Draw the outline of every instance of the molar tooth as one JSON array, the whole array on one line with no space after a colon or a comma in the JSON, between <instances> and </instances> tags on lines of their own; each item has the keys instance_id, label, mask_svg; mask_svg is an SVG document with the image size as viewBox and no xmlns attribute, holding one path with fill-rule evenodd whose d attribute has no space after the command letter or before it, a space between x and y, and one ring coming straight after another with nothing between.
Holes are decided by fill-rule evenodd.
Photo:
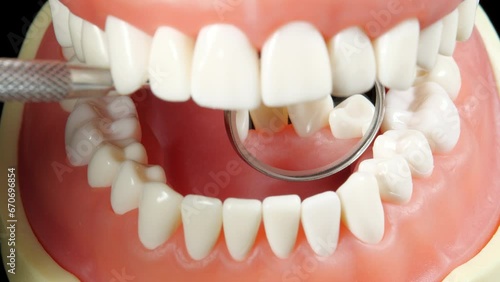
<instances>
[{"instance_id":1,"label":"molar tooth","mask_svg":"<svg viewBox=\"0 0 500 282\"><path fill-rule=\"evenodd\" d=\"M236 122L238 137L239 137L241 141L243 141L247 138L249 130L249 115L248 110L240 110L236 112Z\"/></svg>"},{"instance_id":2,"label":"molar tooth","mask_svg":"<svg viewBox=\"0 0 500 282\"><path fill-rule=\"evenodd\" d=\"M307 240L315 253L320 256L328 256L333 254L337 247L339 234L341 210L339 196L334 192L328 191L305 199L302 204L301 219Z\"/></svg>"},{"instance_id":3,"label":"molar tooth","mask_svg":"<svg viewBox=\"0 0 500 282\"><path fill-rule=\"evenodd\" d=\"M347 97L354 94L366 92L372 88L375 82L376 74L376 65L373 47L369 38L359 27L354 27L343 30L332 38L329 43L329 49L333 79L333 95L339 97Z\"/></svg>"},{"instance_id":4,"label":"molar tooth","mask_svg":"<svg viewBox=\"0 0 500 282\"><path fill-rule=\"evenodd\" d=\"M455 10L443 18L443 29L440 46L439 53L446 56L452 56L455 49L458 26L458 20L459 16L458 13L458 9Z\"/></svg>"},{"instance_id":5,"label":"molar tooth","mask_svg":"<svg viewBox=\"0 0 500 282\"><path fill-rule=\"evenodd\" d=\"M200 260L206 257L211 251L218 239L222 225L222 203L219 199L206 197L197 195L187 195L182 202L182 206L181 210L185 241L187 250L192 259L196 260Z\"/></svg>"},{"instance_id":6,"label":"molar tooth","mask_svg":"<svg viewBox=\"0 0 500 282\"><path fill-rule=\"evenodd\" d=\"M348 179L336 192L340 200L341 206L342 221L352 234L364 243L373 244L377 244L382 240L384 233L384 211L380 197L376 178L372 174L364 172L354 172Z\"/></svg>"},{"instance_id":7,"label":"molar tooth","mask_svg":"<svg viewBox=\"0 0 500 282\"><path fill-rule=\"evenodd\" d=\"M315 101L306 102L288 106L288 113L293 126L297 134L302 137L306 137L313 134L322 128L328 125L328 121L330 113L333 110L334 106L331 96L328 96Z\"/></svg>"},{"instance_id":8,"label":"molar tooth","mask_svg":"<svg viewBox=\"0 0 500 282\"><path fill-rule=\"evenodd\" d=\"M106 35L100 28L93 24L87 21L83 21L81 41L83 52L84 57L87 64L93 66L98 67L109 68L109 62L108 49Z\"/></svg>"},{"instance_id":9,"label":"molar tooth","mask_svg":"<svg viewBox=\"0 0 500 282\"><path fill-rule=\"evenodd\" d=\"M258 231L261 223L262 213L262 203L257 200L243 199L229 198L224 201L223 208L223 222L225 239L229 252L234 259L238 261L243 261L253 246Z\"/></svg>"},{"instance_id":10,"label":"molar tooth","mask_svg":"<svg viewBox=\"0 0 500 282\"><path fill-rule=\"evenodd\" d=\"M373 104L365 97L363 95L357 94L346 99L333 109L329 116L329 120L330 128L334 137L340 139L346 139L362 137L365 133L372 121L375 109Z\"/></svg>"},{"instance_id":11,"label":"molar tooth","mask_svg":"<svg viewBox=\"0 0 500 282\"><path fill-rule=\"evenodd\" d=\"M83 51L82 38L82 34L83 22L82 18L79 17L71 13L69 15L69 24L70 34L75 53L77 57L80 62L85 62L85 59Z\"/></svg>"},{"instance_id":12,"label":"molar tooth","mask_svg":"<svg viewBox=\"0 0 500 282\"><path fill-rule=\"evenodd\" d=\"M225 24L215 24L203 28L199 33L194 51L192 74L191 80L192 96L194 101L201 106L212 108L237 110L242 109L252 109L258 107L261 101L259 90L259 64L257 52L243 32L234 26Z\"/></svg>"},{"instance_id":13,"label":"molar tooth","mask_svg":"<svg viewBox=\"0 0 500 282\"><path fill-rule=\"evenodd\" d=\"M417 60L417 64L421 67L428 70L432 70L435 66L439 50L442 34L443 28L443 24L441 20L429 26L420 32L418 52Z\"/></svg>"},{"instance_id":14,"label":"molar tooth","mask_svg":"<svg viewBox=\"0 0 500 282\"><path fill-rule=\"evenodd\" d=\"M449 56L438 55L435 67L429 72L423 71L418 72L414 85L419 85L428 82L435 82L442 86L446 91L451 99L455 100L459 93L461 88L461 75L460 70L454 58Z\"/></svg>"},{"instance_id":15,"label":"molar tooth","mask_svg":"<svg viewBox=\"0 0 500 282\"><path fill-rule=\"evenodd\" d=\"M146 248L150 249L154 249L167 241L178 227L181 220L181 204L183 200L182 196L164 183L152 182L144 184L142 195L139 203L138 214L138 229L139 239Z\"/></svg>"},{"instance_id":16,"label":"molar tooth","mask_svg":"<svg viewBox=\"0 0 500 282\"><path fill-rule=\"evenodd\" d=\"M55 35L58 42L60 46L65 47L71 47L72 43L69 26L69 13L70 15L69 9L58 0L49 0L50 6Z\"/></svg>"},{"instance_id":17,"label":"molar tooth","mask_svg":"<svg viewBox=\"0 0 500 282\"><path fill-rule=\"evenodd\" d=\"M268 107L262 104L258 108L250 111L250 115L254 126L257 130L268 129L272 132L279 132L287 126L288 122L288 109L285 107L276 108L272 108Z\"/></svg>"},{"instance_id":18,"label":"molar tooth","mask_svg":"<svg viewBox=\"0 0 500 282\"><path fill-rule=\"evenodd\" d=\"M292 251L295 244L299 226L301 207L301 201L298 195L288 195L284 196L279 196L267 197L263 202L263 219L266 235L270 246L275 255L280 258L287 258Z\"/></svg>"},{"instance_id":19,"label":"molar tooth","mask_svg":"<svg viewBox=\"0 0 500 282\"><path fill-rule=\"evenodd\" d=\"M147 68L151 43L151 37L145 33L126 22L112 16L107 17L105 30L108 40L109 54L111 73L117 92L121 94L130 94L140 88L147 80Z\"/></svg>"},{"instance_id":20,"label":"molar tooth","mask_svg":"<svg viewBox=\"0 0 500 282\"><path fill-rule=\"evenodd\" d=\"M277 30L265 43L262 49L261 65L262 97L265 105L272 107L277 107L317 100L331 94L332 90L332 76L328 51L322 36L315 27L308 23L302 22L294 22L286 25Z\"/></svg>"},{"instance_id":21,"label":"molar tooth","mask_svg":"<svg viewBox=\"0 0 500 282\"><path fill-rule=\"evenodd\" d=\"M392 89L406 89L412 85L415 78L419 32L419 23L417 19L409 19L399 24L375 40L374 47L377 61L378 75L379 81L385 86Z\"/></svg>"},{"instance_id":22,"label":"molar tooth","mask_svg":"<svg viewBox=\"0 0 500 282\"><path fill-rule=\"evenodd\" d=\"M150 58L149 63L149 79L152 92L158 97L164 100L177 102L190 100L191 94L191 69L194 45L194 40L180 32L170 27L162 26L157 29L152 41Z\"/></svg>"},{"instance_id":23,"label":"molar tooth","mask_svg":"<svg viewBox=\"0 0 500 282\"><path fill-rule=\"evenodd\" d=\"M478 6L479 0L465 0L459 4L458 9L459 18L458 18L457 41L465 41L469 39L472 33L474 27L476 11Z\"/></svg>"}]
</instances>

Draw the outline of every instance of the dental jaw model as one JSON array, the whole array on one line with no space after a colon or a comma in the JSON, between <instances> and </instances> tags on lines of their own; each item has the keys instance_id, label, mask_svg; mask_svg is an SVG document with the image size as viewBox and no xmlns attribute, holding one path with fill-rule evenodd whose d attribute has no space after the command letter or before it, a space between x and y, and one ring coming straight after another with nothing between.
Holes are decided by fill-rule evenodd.
<instances>
[{"instance_id":1,"label":"dental jaw model","mask_svg":"<svg viewBox=\"0 0 500 282\"><path fill-rule=\"evenodd\" d=\"M51 2L54 30L48 28L37 55L46 59L64 56L67 60L110 68L120 96L76 101L65 113L57 104L25 104L17 144L17 163L18 177L17 203L22 203L23 229L18 230L17 273L8 278L21 280L25 277L55 281L232 281L316 281L345 280L396 281L435 280L464 281L498 278L499 257L489 255L498 251L497 232L500 215L499 145L500 110L497 85L488 54L483 44L490 35L473 28L477 1L361 1L347 5L342 1L274 1L219 1L147 2L89 1ZM222 126L221 109L248 111L258 130L264 130L271 119L265 116L268 108L277 108L291 117L293 128L298 135L350 134L349 129L363 127L363 114L345 113L343 120L352 124L339 134L334 111L366 108L354 99L351 107L330 104L329 95L354 98L372 87L376 79L389 89L386 96L386 112L380 136L356 164L338 174L315 182L291 183L267 178L245 165L231 149ZM2 118L2 141L10 128ZM137 89L149 79L151 92ZM474 265L486 265L481 271Z\"/></svg>"}]
</instances>

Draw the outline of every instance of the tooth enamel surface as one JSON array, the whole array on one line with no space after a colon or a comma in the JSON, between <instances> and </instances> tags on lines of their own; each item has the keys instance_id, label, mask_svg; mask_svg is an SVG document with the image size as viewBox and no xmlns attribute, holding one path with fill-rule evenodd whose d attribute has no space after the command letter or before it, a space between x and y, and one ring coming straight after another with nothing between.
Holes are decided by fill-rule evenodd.
<instances>
[{"instance_id":1,"label":"tooth enamel surface","mask_svg":"<svg viewBox=\"0 0 500 282\"><path fill-rule=\"evenodd\" d=\"M372 121L375 109L373 104L365 97L363 95L357 94L346 99L333 109L329 116L329 120L330 128L334 137L340 139L347 139L361 137L363 136Z\"/></svg>"},{"instance_id":2,"label":"tooth enamel surface","mask_svg":"<svg viewBox=\"0 0 500 282\"><path fill-rule=\"evenodd\" d=\"M194 40L180 32L170 27L161 27L157 29L152 41L150 58L149 63L149 79L152 92L158 97L164 100L177 102L190 100L191 94L191 69L194 46Z\"/></svg>"},{"instance_id":3,"label":"tooth enamel surface","mask_svg":"<svg viewBox=\"0 0 500 282\"><path fill-rule=\"evenodd\" d=\"M82 38L83 21L80 17L73 15L75 14L70 13L69 18L69 24L70 34L72 42L72 46L74 47L75 53L77 57L80 62L85 62L85 59L83 51Z\"/></svg>"},{"instance_id":4,"label":"tooth enamel surface","mask_svg":"<svg viewBox=\"0 0 500 282\"><path fill-rule=\"evenodd\" d=\"M457 143L460 135L460 118L456 107L444 89L439 84L432 82L427 82L403 91L393 90L389 90L386 96L386 106L384 119L382 125L382 131L393 129L413 129L418 130L425 135L433 152L442 153L446 153L452 150Z\"/></svg>"},{"instance_id":5,"label":"tooth enamel surface","mask_svg":"<svg viewBox=\"0 0 500 282\"><path fill-rule=\"evenodd\" d=\"M397 25L375 40L374 44L377 66L377 73L379 81L385 86L392 89L406 89L413 84L415 77L417 57L417 53L419 36L419 23L417 19L409 19Z\"/></svg>"},{"instance_id":6,"label":"tooth enamel surface","mask_svg":"<svg viewBox=\"0 0 500 282\"><path fill-rule=\"evenodd\" d=\"M354 94L366 92L372 88L375 82L376 74L376 65L373 47L369 38L359 27L354 27L343 30L333 37L328 44L331 63L331 69L333 77L333 95L339 97L347 97Z\"/></svg>"},{"instance_id":7,"label":"tooth enamel surface","mask_svg":"<svg viewBox=\"0 0 500 282\"><path fill-rule=\"evenodd\" d=\"M367 159L360 163L358 171L370 173L376 177L381 199L384 201L397 204L403 204L408 202L411 198L413 188L413 184L410 169L406 160L400 156L387 159Z\"/></svg>"},{"instance_id":8,"label":"tooth enamel surface","mask_svg":"<svg viewBox=\"0 0 500 282\"><path fill-rule=\"evenodd\" d=\"M457 41L465 41L469 39L472 33L474 27L476 11L478 6L479 0L464 0L458 7L458 14L459 14L458 18Z\"/></svg>"},{"instance_id":9,"label":"tooth enamel surface","mask_svg":"<svg viewBox=\"0 0 500 282\"><path fill-rule=\"evenodd\" d=\"M392 157L401 156L408 162L412 176L419 177L427 177L431 175L434 167L433 156L430 146L425 136L420 131L407 129L408 130L390 130L381 135L376 138L373 147L373 154L375 159L392 158Z\"/></svg>"},{"instance_id":10,"label":"tooth enamel surface","mask_svg":"<svg viewBox=\"0 0 500 282\"><path fill-rule=\"evenodd\" d=\"M440 46L439 53L446 56L452 56L455 49L458 26L458 20L459 16L458 13L458 9L455 10L443 18L443 29Z\"/></svg>"},{"instance_id":11,"label":"tooth enamel surface","mask_svg":"<svg viewBox=\"0 0 500 282\"><path fill-rule=\"evenodd\" d=\"M249 129L249 114L247 110L240 110L236 112L236 127L238 135L238 136L242 142L243 141L247 138Z\"/></svg>"},{"instance_id":12,"label":"tooth enamel surface","mask_svg":"<svg viewBox=\"0 0 500 282\"><path fill-rule=\"evenodd\" d=\"M60 102L59 103L59 104L64 111L70 113L72 112L78 100L76 99L67 99Z\"/></svg>"},{"instance_id":13,"label":"tooth enamel surface","mask_svg":"<svg viewBox=\"0 0 500 282\"><path fill-rule=\"evenodd\" d=\"M288 113L293 126L297 134L302 137L306 137L313 134L322 128L328 125L329 116L334 107L333 101L331 97L327 96L319 100L292 105L288 107Z\"/></svg>"},{"instance_id":14,"label":"tooth enamel surface","mask_svg":"<svg viewBox=\"0 0 500 282\"><path fill-rule=\"evenodd\" d=\"M264 199L263 204L263 219L266 235L270 246L275 255L280 258L287 258L294 248L298 231L301 209L301 201L298 195L287 195L285 196L275 196Z\"/></svg>"},{"instance_id":15,"label":"tooth enamel surface","mask_svg":"<svg viewBox=\"0 0 500 282\"><path fill-rule=\"evenodd\" d=\"M49 0L50 6L55 35L58 42L62 47L71 47L72 43L69 26L69 13L70 15L69 9L58 0Z\"/></svg>"},{"instance_id":16,"label":"tooth enamel surface","mask_svg":"<svg viewBox=\"0 0 500 282\"><path fill-rule=\"evenodd\" d=\"M316 254L320 256L329 256L333 254L337 247L339 234L341 213L340 200L336 193L331 191L328 191L305 199L302 204L301 217L302 224L308 243Z\"/></svg>"},{"instance_id":17,"label":"tooth enamel surface","mask_svg":"<svg viewBox=\"0 0 500 282\"><path fill-rule=\"evenodd\" d=\"M256 236L260 226L262 215L262 203L257 200L238 199L234 198L229 198L224 201L222 215L223 219L224 233L226 243L229 252L234 259L238 261L243 261L251 249L254 244Z\"/></svg>"},{"instance_id":18,"label":"tooth enamel surface","mask_svg":"<svg viewBox=\"0 0 500 282\"><path fill-rule=\"evenodd\" d=\"M257 130L268 129L272 132L278 132L282 130L288 123L288 110L286 107L274 108L270 108L261 103L260 107L250 111L250 115L254 126Z\"/></svg>"},{"instance_id":19,"label":"tooth enamel surface","mask_svg":"<svg viewBox=\"0 0 500 282\"><path fill-rule=\"evenodd\" d=\"M183 198L180 194L173 190L167 185L163 183L151 182L144 185L141 199L140 200L138 212L138 232L140 240L145 247L149 249L154 249L167 241L180 224L181 218L181 205Z\"/></svg>"},{"instance_id":20,"label":"tooth enamel surface","mask_svg":"<svg viewBox=\"0 0 500 282\"><path fill-rule=\"evenodd\" d=\"M82 38L81 42L86 64L92 66L107 68L109 68L109 59L108 52L107 39L105 33L100 28L93 24L87 21L83 21L82 34Z\"/></svg>"},{"instance_id":21,"label":"tooth enamel surface","mask_svg":"<svg viewBox=\"0 0 500 282\"><path fill-rule=\"evenodd\" d=\"M138 207L141 193L145 184L149 182L159 182L166 183L166 178L162 167L158 166L147 166L133 161L125 160L122 164L112 184L111 191L111 205L115 214L123 214Z\"/></svg>"},{"instance_id":22,"label":"tooth enamel surface","mask_svg":"<svg viewBox=\"0 0 500 282\"><path fill-rule=\"evenodd\" d=\"M337 191L338 196L341 204L342 221L355 237L364 243L373 244L377 244L382 240L384 233L384 213L382 203L380 197L376 178L372 174L363 172L354 172L348 179Z\"/></svg>"},{"instance_id":23,"label":"tooth enamel surface","mask_svg":"<svg viewBox=\"0 0 500 282\"><path fill-rule=\"evenodd\" d=\"M182 202L182 206L181 210L185 241L188 253L193 260L200 260L206 257L210 252L217 241L222 225L222 203L219 199L206 197L197 195L187 195Z\"/></svg>"},{"instance_id":24,"label":"tooth enamel surface","mask_svg":"<svg viewBox=\"0 0 500 282\"><path fill-rule=\"evenodd\" d=\"M63 57L68 61L73 61L76 56L75 51L73 47L62 47L62 49Z\"/></svg>"},{"instance_id":25,"label":"tooth enamel surface","mask_svg":"<svg viewBox=\"0 0 500 282\"><path fill-rule=\"evenodd\" d=\"M451 99L455 100L458 95L460 91L462 82L460 70L454 58L448 56L438 55L435 67L429 72L423 71L418 72L416 80L414 85L419 85L423 83L430 82L435 82L442 86L446 91Z\"/></svg>"},{"instance_id":26,"label":"tooth enamel surface","mask_svg":"<svg viewBox=\"0 0 500 282\"><path fill-rule=\"evenodd\" d=\"M109 55L111 72L115 86L117 92L121 94L130 94L140 88L147 80L147 69L149 58L151 43L151 37L126 22L112 16L107 17L105 31L107 35L109 51L111 50Z\"/></svg>"},{"instance_id":27,"label":"tooth enamel surface","mask_svg":"<svg viewBox=\"0 0 500 282\"><path fill-rule=\"evenodd\" d=\"M420 32L418 52L417 58L417 62L418 66L428 70L432 70L434 68L438 54L442 35L443 27L442 21L438 21Z\"/></svg>"},{"instance_id":28,"label":"tooth enamel surface","mask_svg":"<svg viewBox=\"0 0 500 282\"><path fill-rule=\"evenodd\" d=\"M197 39L194 51L191 87L193 100L198 104L205 107L221 109L230 109L234 110L245 109L252 109L258 107L261 101L259 86L259 64L257 50L253 48L250 42L244 33L234 26L222 24L215 24L203 28L200 32Z\"/></svg>"},{"instance_id":29,"label":"tooth enamel surface","mask_svg":"<svg viewBox=\"0 0 500 282\"><path fill-rule=\"evenodd\" d=\"M322 36L312 24L301 22L294 22L286 25L277 30L265 43L262 49L261 66L261 75L262 97L264 104L270 107L280 107L292 104L302 103L316 100L332 94L332 76L328 51Z\"/></svg>"}]
</instances>

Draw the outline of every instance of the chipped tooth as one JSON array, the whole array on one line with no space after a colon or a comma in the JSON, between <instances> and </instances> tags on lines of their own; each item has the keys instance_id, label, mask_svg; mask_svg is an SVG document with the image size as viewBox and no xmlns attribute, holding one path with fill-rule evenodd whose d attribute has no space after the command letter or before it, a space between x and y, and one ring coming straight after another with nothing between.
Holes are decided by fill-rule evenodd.
<instances>
[{"instance_id":1,"label":"chipped tooth","mask_svg":"<svg viewBox=\"0 0 500 282\"><path fill-rule=\"evenodd\" d=\"M67 99L60 102L59 103L62 109L66 112L71 113L74 109L77 102L77 99Z\"/></svg>"},{"instance_id":2,"label":"chipped tooth","mask_svg":"<svg viewBox=\"0 0 500 282\"><path fill-rule=\"evenodd\" d=\"M74 47L75 53L77 57L80 62L85 62L85 57L83 52L82 37L83 19L71 13L69 15L69 24L70 34L72 41L72 46Z\"/></svg>"},{"instance_id":3,"label":"chipped tooth","mask_svg":"<svg viewBox=\"0 0 500 282\"><path fill-rule=\"evenodd\" d=\"M87 21L83 21L82 34L82 38L81 42L86 64L97 67L109 68L109 61L107 41L106 34L100 28L93 24Z\"/></svg>"},{"instance_id":4,"label":"chipped tooth","mask_svg":"<svg viewBox=\"0 0 500 282\"><path fill-rule=\"evenodd\" d=\"M377 73L379 81L385 86L392 89L406 89L412 85L415 78L417 57L417 52L419 36L419 23L417 19L411 19L403 21L375 40L374 46L377 62Z\"/></svg>"},{"instance_id":5,"label":"chipped tooth","mask_svg":"<svg viewBox=\"0 0 500 282\"><path fill-rule=\"evenodd\" d=\"M339 97L347 97L358 93L362 93L366 92L372 88L375 82L376 74L376 65L373 47L369 38L359 27L354 27L343 30L332 38L328 45L331 63L331 69L333 77L333 95Z\"/></svg>"},{"instance_id":6,"label":"chipped tooth","mask_svg":"<svg viewBox=\"0 0 500 282\"><path fill-rule=\"evenodd\" d=\"M191 94L191 69L194 46L194 40L175 29L170 27L162 26L157 29L152 40L148 71L149 73L149 80L152 92L158 97L164 100L177 102L190 100Z\"/></svg>"},{"instance_id":7,"label":"chipped tooth","mask_svg":"<svg viewBox=\"0 0 500 282\"><path fill-rule=\"evenodd\" d=\"M259 87L259 63L257 50L252 45L244 33L234 26L225 24L214 24L203 28L199 33L194 50L191 83L193 101L202 106L212 108L237 110L244 109L252 109L258 107L261 101Z\"/></svg>"},{"instance_id":8,"label":"chipped tooth","mask_svg":"<svg viewBox=\"0 0 500 282\"><path fill-rule=\"evenodd\" d=\"M328 51L322 36L316 28L309 23L301 22L294 22L286 25L277 30L265 43L262 49L261 68L262 97L264 104L270 107L279 107L312 101L329 96L332 92L332 75Z\"/></svg>"},{"instance_id":9,"label":"chipped tooth","mask_svg":"<svg viewBox=\"0 0 500 282\"><path fill-rule=\"evenodd\" d=\"M224 201L222 215L223 219L224 233L227 247L229 252L234 259L238 261L243 261L248 254L254 244L261 223L262 213L262 203L258 200L229 198Z\"/></svg>"},{"instance_id":10,"label":"chipped tooth","mask_svg":"<svg viewBox=\"0 0 500 282\"><path fill-rule=\"evenodd\" d=\"M60 46L65 47L71 47L72 43L69 26L69 13L70 15L69 9L58 0L49 0L49 4L50 6L55 35L58 42Z\"/></svg>"},{"instance_id":11,"label":"chipped tooth","mask_svg":"<svg viewBox=\"0 0 500 282\"><path fill-rule=\"evenodd\" d=\"M296 241L299 226L301 207L301 201L298 195L287 195L283 196L277 196L267 197L263 202L263 220L266 234L270 247L275 255L280 258L287 258L293 249Z\"/></svg>"},{"instance_id":12,"label":"chipped tooth","mask_svg":"<svg viewBox=\"0 0 500 282\"><path fill-rule=\"evenodd\" d=\"M144 184L143 190L138 209L138 234L141 242L147 249L154 249L166 242L178 227L181 221L181 204L183 200L182 196L164 183L152 182Z\"/></svg>"},{"instance_id":13,"label":"chipped tooth","mask_svg":"<svg viewBox=\"0 0 500 282\"><path fill-rule=\"evenodd\" d=\"M149 55L151 43L151 37L142 31L124 21L109 15L106 21L105 31L107 36L108 42L110 65L112 77L115 84L116 91L121 94L130 94L140 88L147 80L147 68L149 60Z\"/></svg>"},{"instance_id":14,"label":"chipped tooth","mask_svg":"<svg viewBox=\"0 0 500 282\"><path fill-rule=\"evenodd\" d=\"M414 85L419 85L423 83L430 82L435 82L442 86L446 91L451 99L454 100L456 99L460 91L461 87L461 75L460 70L454 58L449 56L438 55L435 67L429 72L423 71L418 72Z\"/></svg>"},{"instance_id":15,"label":"chipped tooth","mask_svg":"<svg viewBox=\"0 0 500 282\"><path fill-rule=\"evenodd\" d=\"M250 115L254 126L257 130L268 129L272 132L279 132L287 126L288 122L288 110L286 107L274 108L270 108L262 104L258 108L250 111Z\"/></svg>"},{"instance_id":16,"label":"chipped tooth","mask_svg":"<svg viewBox=\"0 0 500 282\"><path fill-rule=\"evenodd\" d=\"M432 70L435 66L439 50L443 28L443 24L441 20L429 26L420 32L418 52L417 58L417 62L418 66L428 70Z\"/></svg>"},{"instance_id":17,"label":"chipped tooth","mask_svg":"<svg viewBox=\"0 0 500 282\"><path fill-rule=\"evenodd\" d=\"M440 46L439 49L439 53L446 56L452 56L455 49L458 26L458 9L455 10L443 18L443 28Z\"/></svg>"},{"instance_id":18,"label":"chipped tooth","mask_svg":"<svg viewBox=\"0 0 500 282\"><path fill-rule=\"evenodd\" d=\"M62 47L62 52L63 56L66 60L67 61L73 61L76 56L74 48L72 46L70 47Z\"/></svg>"},{"instance_id":19,"label":"chipped tooth","mask_svg":"<svg viewBox=\"0 0 500 282\"><path fill-rule=\"evenodd\" d=\"M339 234L341 210L339 196L334 192L328 191L305 199L302 204L301 217L302 224L308 243L316 254L320 256L329 256L333 254L337 247Z\"/></svg>"},{"instance_id":20,"label":"chipped tooth","mask_svg":"<svg viewBox=\"0 0 500 282\"><path fill-rule=\"evenodd\" d=\"M457 41L465 41L469 39L472 33L474 27L476 11L478 6L479 0L465 0L459 4L458 9L459 18L458 18Z\"/></svg>"},{"instance_id":21,"label":"chipped tooth","mask_svg":"<svg viewBox=\"0 0 500 282\"><path fill-rule=\"evenodd\" d=\"M182 206L181 210L185 241L188 253L193 260L201 260L206 257L210 253L218 239L222 225L222 203L219 199L196 195L187 195L182 202Z\"/></svg>"},{"instance_id":22,"label":"chipped tooth","mask_svg":"<svg viewBox=\"0 0 500 282\"><path fill-rule=\"evenodd\" d=\"M329 116L329 122L331 131L334 137L340 139L346 139L362 137L365 133L372 121L375 109L373 104L364 96L359 94L357 94L346 99L333 109Z\"/></svg>"},{"instance_id":23,"label":"chipped tooth","mask_svg":"<svg viewBox=\"0 0 500 282\"><path fill-rule=\"evenodd\" d=\"M288 113L293 126L298 136L305 137L310 136L322 128L328 125L328 121L330 113L334 107L332 97L328 96L315 101L314 101L297 104L288 106Z\"/></svg>"},{"instance_id":24,"label":"chipped tooth","mask_svg":"<svg viewBox=\"0 0 500 282\"><path fill-rule=\"evenodd\" d=\"M236 112L236 128L238 135L239 139L242 141L246 140L249 130L249 115L248 110L240 110Z\"/></svg>"}]
</instances>

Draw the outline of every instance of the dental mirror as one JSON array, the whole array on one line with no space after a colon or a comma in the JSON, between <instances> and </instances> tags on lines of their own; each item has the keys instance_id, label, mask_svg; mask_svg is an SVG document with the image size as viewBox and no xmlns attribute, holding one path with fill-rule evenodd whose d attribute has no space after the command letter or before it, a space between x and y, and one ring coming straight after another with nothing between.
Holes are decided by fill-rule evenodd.
<instances>
[{"instance_id":1,"label":"dental mirror","mask_svg":"<svg viewBox=\"0 0 500 282\"><path fill-rule=\"evenodd\" d=\"M308 181L320 179L334 174L342 170L354 162L364 153L376 136L383 120L384 110L385 89L378 81L371 90L363 94L364 98L371 103L372 115L368 114L369 119L363 127L363 132L354 137L345 136L345 134L334 134L331 126L327 126L308 136L301 137L294 131L293 119L289 118L285 108L267 108L267 114L268 124L275 125L267 128L260 127L255 125L251 114L247 111L225 111L224 115L227 134L235 150L244 161L259 172L274 178L290 181ZM354 97L332 97L335 110L342 109L343 116L337 123L332 123L330 114L330 124L341 127L350 126L349 123L366 114L366 102L359 103L360 95L355 95L358 101L348 100ZM273 113L273 117L269 118L269 113Z\"/></svg>"}]
</instances>

